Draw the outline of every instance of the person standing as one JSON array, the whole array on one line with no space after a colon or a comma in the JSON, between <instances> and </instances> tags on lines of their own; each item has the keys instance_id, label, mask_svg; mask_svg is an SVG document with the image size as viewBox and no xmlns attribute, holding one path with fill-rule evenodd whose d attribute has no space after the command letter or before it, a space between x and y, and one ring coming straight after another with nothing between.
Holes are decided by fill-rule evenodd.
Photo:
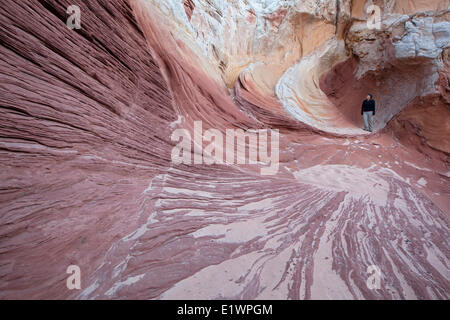
<instances>
[{"instance_id":1,"label":"person standing","mask_svg":"<svg viewBox=\"0 0 450 320\"><path fill-rule=\"evenodd\" d=\"M375 101L372 94L368 94L365 100L363 101L361 111L361 115L363 116L364 124L364 130L372 132L373 130L373 118L375 114Z\"/></svg>"}]
</instances>

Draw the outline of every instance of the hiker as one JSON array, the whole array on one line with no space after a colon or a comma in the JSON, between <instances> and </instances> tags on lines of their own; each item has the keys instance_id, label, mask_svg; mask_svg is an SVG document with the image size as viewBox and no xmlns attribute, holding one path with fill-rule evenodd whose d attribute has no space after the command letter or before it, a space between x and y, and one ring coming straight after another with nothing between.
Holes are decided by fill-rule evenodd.
<instances>
[{"instance_id":1,"label":"hiker","mask_svg":"<svg viewBox=\"0 0 450 320\"><path fill-rule=\"evenodd\" d=\"M364 124L364 130L372 132L373 130L373 117L375 114L375 101L372 94L368 94L366 98L363 102L362 104L361 115L363 116Z\"/></svg>"}]
</instances>

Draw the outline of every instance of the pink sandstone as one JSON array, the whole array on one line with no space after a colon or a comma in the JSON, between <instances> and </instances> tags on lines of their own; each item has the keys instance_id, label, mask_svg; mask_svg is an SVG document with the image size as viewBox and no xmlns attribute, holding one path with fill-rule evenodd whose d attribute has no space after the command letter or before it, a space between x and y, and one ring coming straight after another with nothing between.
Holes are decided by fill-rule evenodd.
<instances>
[{"instance_id":1,"label":"pink sandstone","mask_svg":"<svg viewBox=\"0 0 450 320\"><path fill-rule=\"evenodd\" d=\"M450 159L449 0L383 2L358 0L326 1L242 1L218 4L194 0L80 0L81 29L70 30L66 25L69 0L5 0L0 8L0 107L0 175L0 299L450 299ZM177 127L192 131L194 121L202 121L204 129L277 129L280 133L280 169L275 176L260 176L259 165L173 165L170 152L176 143L169 138ZM373 92L379 104L373 135L361 130L360 103L368 92ZM365 9L371 3L383 5L383 30L367 30ZM69 290L66 285L68 265L78 265L81 270L81 290ZM374 290L367 288L367 268L373 264L381 269L381 288Z\"/></svg>"}]
</instances>

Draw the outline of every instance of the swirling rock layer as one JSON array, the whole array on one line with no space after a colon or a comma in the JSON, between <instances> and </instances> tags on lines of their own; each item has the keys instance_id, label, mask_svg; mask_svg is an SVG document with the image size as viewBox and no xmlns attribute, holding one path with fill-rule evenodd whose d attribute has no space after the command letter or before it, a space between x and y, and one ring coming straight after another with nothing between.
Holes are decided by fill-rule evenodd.
<instances>
[{"instance_id":1,"label":"swirling rock layer","mask_svg":"<svg viewBox=\"0 0 450 320\"><path fill-rule=\"evenodd\" d=\"M338 9L333 1L262 1L238 1L232 5L219 1L88 0L81 3L81 29L69 30L66 25L68 1L6 0L0 9L1 46L0 117L1 206L0 213L0 299L29 298L106 299L223 299L448 299L450 294L449 169L448 53L445 30L447 13L441 1L391 1L383 8L391 15L403 15L376 39L359 25L367 18L363 1L341 1ZM204 130L212 128L224 133L227 128L276 129L280 132L280 162L277 175L261 176L259 164L178 165L171 162L174 129L193 130L194 121L202 121ZM376 134L368 135L359 131L359 100L373 87L381 102ZM68 265L78 265L81 270L81 289L69 290L66 285ZM376 265L381 272L379 289L368 287L368 267ZM435 10L433 42L427 29L425 9ZM430 50L409 51L422 37L409 38L410 32L424 36ZM379 55L366 55L376 46Z\"/></svg>"}]
</instances>

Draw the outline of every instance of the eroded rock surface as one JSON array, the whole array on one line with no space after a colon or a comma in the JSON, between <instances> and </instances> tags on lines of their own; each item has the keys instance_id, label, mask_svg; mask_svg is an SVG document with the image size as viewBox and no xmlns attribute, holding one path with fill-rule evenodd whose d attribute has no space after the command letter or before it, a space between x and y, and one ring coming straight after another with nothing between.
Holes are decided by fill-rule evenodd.
<instances>
[{"instance_id":1,"label":"eroded rock surface","mask_svg":"<svg viewBox=\"0 0 450 320\"><path fill-rule=\"evenodd\" d=\"M316 1L88 0L81 2L81 29L70 30L66 25L70 0L6 0L0 9L1 48L0 119L1 202L0 217L0 298L132 299L215 298L256 299L448 299L450 295L449 170L450 135L449 86L449 1ZM194 121L202 121L203 130L237 128L252 130L269 128L280 130L279 172L269 176L260 175L261 164L174 164L171 159L173 130L185 129L193 133ZM361 131L360 104L369 91L379 102L374 135ZM383 14L381 30L367 29L367 6L379 4ZM78 265L82 273L81 290L67 290L67 266ZM367 268L376 265L382 273L379 290L369 289Z\"/></svg>"}]
</instances>

